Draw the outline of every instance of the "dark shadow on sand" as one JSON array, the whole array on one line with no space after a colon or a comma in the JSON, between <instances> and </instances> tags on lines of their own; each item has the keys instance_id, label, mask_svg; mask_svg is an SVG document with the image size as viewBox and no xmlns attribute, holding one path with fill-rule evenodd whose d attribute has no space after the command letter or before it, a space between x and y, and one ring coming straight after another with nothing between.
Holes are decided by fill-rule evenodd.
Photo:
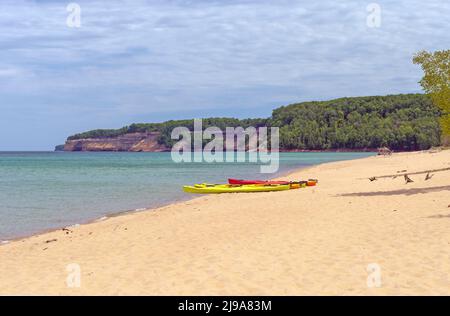
<instances>
[{"instance_id":1,"label":"dark shadow on sand","mask_svg":"<svg viewBox=\"0 0 450 316\"><path fill-rule=\"evenodd\" d=\"M345 197L354 196L383 196L404 195L408 195L423 194L432 192L445 191L445 190L450 191L450 185L446 185L448 186L443 186L424 188L401 189L397 190L387 191L365 192L350 193L342 194L338 195L341 196L347 196Z\"/></svg>"},{"instance_id":2,"label":"dark shadow on sand","mask_svg":"<svg viewBox=\"0 0 450 316\"><path fill-rule=\"evenodd\" d=\"M450 220L450 214L445 215L439 214L437 215L428 216L427 218L439 219L442 218L449 218Z\"/></svg>"}]
</instances>

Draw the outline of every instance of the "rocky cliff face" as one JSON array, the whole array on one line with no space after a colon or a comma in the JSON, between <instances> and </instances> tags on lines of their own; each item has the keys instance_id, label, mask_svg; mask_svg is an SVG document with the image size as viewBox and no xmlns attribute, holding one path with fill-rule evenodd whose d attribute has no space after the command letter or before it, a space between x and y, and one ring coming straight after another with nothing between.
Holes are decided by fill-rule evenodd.
<instances>
[{"instance_id":1,"label":"rocky cliff face","mask_svg":"<svg viewBox=\"0 0 450 316\"><path fill-rule=\"evenodd\" d=\"M147 133L130 133L116 137L98 138L94 138L71 140L67 140L64 146L64 151L120 151L143 152L158 152L171 150L168 148L159 144L157 140L160 134L157 132L151 132Z\"/></svg>"}]
</instances>

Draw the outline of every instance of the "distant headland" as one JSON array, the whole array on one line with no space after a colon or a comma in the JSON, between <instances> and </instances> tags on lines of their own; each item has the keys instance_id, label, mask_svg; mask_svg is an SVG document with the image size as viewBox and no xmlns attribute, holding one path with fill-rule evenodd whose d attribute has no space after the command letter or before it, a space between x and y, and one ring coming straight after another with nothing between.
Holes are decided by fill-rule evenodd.
<instances>
[{"instance_id":1,"label":"distant headland","mask_svg":"<svg viewBox=\"0 0 450 316\"><path fill-rule=\"evenodd\" d=\"M384 146L399 151L424 150L440 144L440 128L439 123L440 111L427 96L420 94L399 94L397 95L357 97L348 97L325 101L312 101L293 104L275 109L269 118L242 119L230 118L203 118L203 128L216 126L223 130L227 127L247 127L276 126L280 128L280 151L365 151ZM170 136L174 127L184 126L193 131L193 119L187 120L173 120L161 123L139 123L117 129L97 129L73 135L67 138L66 144L56 146L55 150L74 151L110 151L155 152L169 151L176 140L172 140Z\"/></svg>"}]
</instances>

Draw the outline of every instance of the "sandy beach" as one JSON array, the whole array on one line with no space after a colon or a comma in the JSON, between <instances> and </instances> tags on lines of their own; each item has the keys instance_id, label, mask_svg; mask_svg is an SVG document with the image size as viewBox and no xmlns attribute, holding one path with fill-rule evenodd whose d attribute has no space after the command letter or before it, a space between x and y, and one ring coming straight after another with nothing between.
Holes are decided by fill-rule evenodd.
<instances>
[{"instance_id":1,"label":"sandy beach","mask_svg":"<svg viewBox=\"0 0 450 316\"><path fill-rule=\"evenodd\" d=\"M403 177L381 179L371 182L368 177L394 174L403 170L410 172L450 167L450 150L393 154L389 157L373 157L356 160L324 164L292 173L283 179L316 178L320 181L317 187L280 192L205 196L153 210L112 217L103 221L56 231L0 245L0 294L34 294L79 295L101 294L174 295L382 295L413 294L450 295L450 171L438 172L427 182L424 175L412 175L413 183L406 184ZM75 266L80 268L80 286L68 285L67 281L74 271Z\"/></svg>"}]
</instances>

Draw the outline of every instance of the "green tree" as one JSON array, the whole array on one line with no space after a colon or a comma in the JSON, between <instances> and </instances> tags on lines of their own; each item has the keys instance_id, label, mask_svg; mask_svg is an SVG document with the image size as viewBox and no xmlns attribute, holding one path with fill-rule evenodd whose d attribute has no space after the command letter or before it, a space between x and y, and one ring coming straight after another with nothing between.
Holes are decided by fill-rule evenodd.
<instances>
[{"instance_id":1,"label":"green tree","mask_svg":"<svg viewBox=\"0 0 450 316\"><path fill-rule=\"evenodd\" d=\"M242 119L218 117L203 119L203 129L215 125L224 131L226 127L271 126L280 128L280 149L374 149L381 146L387 146L395 150L413 150L426 149L440 144L440 134L439 119L442 111L434 105L430 97L422 94L375 96L346 98L317 102L304 102L281 107L274 110L271 117L259 119ZM159 132L158 142L169 148L178 140L171 140L171 131L178 126L183 126L192 131L194 126L192 118L185 120L175 120L159 123L137 123L114 130L95 130L70 136L69 140L92 138L104 138L115 137L129 133L144 132Z\"/></svg>"},{"instance_id":2,"label":"green tree","mask_svg":"<svg viewBox=\"0 0 450 316\"><path fill-rule=\"evenodd\" d=\"M444 50L442 51L437 51L432 53L424 51L417 53L413 58L413 62L420 65L424 72L424 76L421 80L420 83L426 93L429 94L432 100L442 111L442 115L440 121L442 132L442 142L446 145L450 145L450 50Z\"/></svg>"}]
</instances>

